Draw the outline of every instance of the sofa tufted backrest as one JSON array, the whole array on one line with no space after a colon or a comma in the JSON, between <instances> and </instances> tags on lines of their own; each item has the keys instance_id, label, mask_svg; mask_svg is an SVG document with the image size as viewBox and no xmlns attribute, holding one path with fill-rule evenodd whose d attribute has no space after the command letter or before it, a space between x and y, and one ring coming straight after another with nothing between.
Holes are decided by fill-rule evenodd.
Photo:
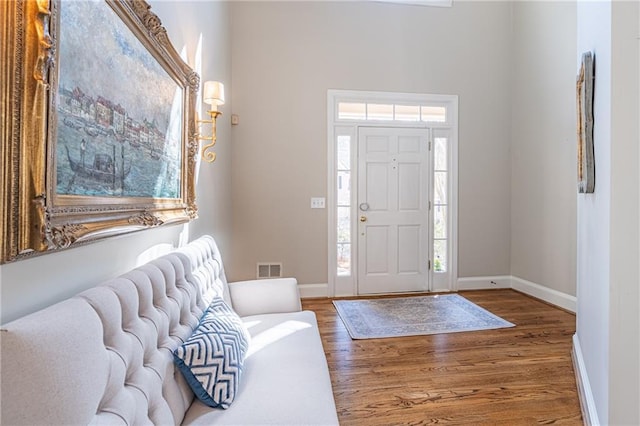
<instances>
[{"instance_id":1,"label":"sofa tufted backrest","mask_svg":"<svg viewBox=\"0 0 640 426\"><path fill-rule=\"evenodd\" d=\"M187 280L195 283L204 293L209 299L205 300L207 307L211 302L211 298L214 296L222 297L231 307L231 299L223 263L220 251L213 237L208 235L204 235L176 251L176 254L187 256L192 267L186 272Z\"/></svg>"},{"instance_id":2,"label":"sofa tufted backrest","mask_svg":"<svg viewBox=\"0 0 640 426\"><path fill-rule=\"evenodd\" d=\"M1 380L2 424L148 424L163 425L180 424L194 397L180 372L174 366L172 351L190 336L203 312L216 294L229 294L214 240L210 237L192 242L184 248L162 257L60 303L7 324L1 333Z\"/></svg>"}]
</instances>

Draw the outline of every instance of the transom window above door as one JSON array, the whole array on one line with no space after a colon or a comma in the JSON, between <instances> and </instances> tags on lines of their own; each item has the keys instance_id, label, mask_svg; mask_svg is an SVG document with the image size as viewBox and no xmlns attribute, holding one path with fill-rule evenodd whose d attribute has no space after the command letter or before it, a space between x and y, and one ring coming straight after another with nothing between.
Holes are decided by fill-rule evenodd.
<instances>
[{"instance_id":1,"label":"transom window above door","mask_svg":"<svg viewBox=\"0 0 640 426\"><path fill-rule=\"evenodd\" d=\"M351 102L338 102L337 109L337 120L385 121L412 122L439 123L447 123L447 109L445 106L429 105L416 105L377 103Z\"/></svg>"}]
</instances>

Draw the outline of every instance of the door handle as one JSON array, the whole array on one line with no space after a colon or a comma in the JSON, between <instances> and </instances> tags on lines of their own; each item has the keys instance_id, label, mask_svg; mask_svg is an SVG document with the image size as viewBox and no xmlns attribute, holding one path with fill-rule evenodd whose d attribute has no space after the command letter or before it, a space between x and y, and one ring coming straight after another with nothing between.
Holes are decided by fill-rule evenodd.
<instances>
[{"instance_id":1,"label":"door handle","mask_svg":"<svg viewBox=\"0 0 640 426\"><path fill-rule=\"evenodd\" d=\"M367 217L365 216L360 216L360 222L365 222L367 221Z\"/></svg>"}]
</instances>

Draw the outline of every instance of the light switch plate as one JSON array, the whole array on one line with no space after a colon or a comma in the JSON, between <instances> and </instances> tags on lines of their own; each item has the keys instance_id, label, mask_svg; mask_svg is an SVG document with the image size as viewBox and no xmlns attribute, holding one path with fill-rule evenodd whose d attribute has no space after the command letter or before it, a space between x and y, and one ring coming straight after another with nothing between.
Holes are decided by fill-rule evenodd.
<instances>
[{"instance_id":1,"label":"light switch plate","mask_svg":"<svg viewBox=\"0 0 640 426\"><path fill-rule=\"evenodd\" d=\"M324 209L325 207L325 198L323 197L315 197L311 198L311 208L314 209Z\"/></svg>"}]
</instances>

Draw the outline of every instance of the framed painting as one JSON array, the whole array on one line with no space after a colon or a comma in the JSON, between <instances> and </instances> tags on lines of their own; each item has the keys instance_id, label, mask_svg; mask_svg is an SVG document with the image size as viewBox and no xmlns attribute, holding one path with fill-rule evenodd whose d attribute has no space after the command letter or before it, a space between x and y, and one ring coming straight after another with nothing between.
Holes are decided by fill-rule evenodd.
<instances>
[{"instance_id":1,"label":"framed painting","mask_svg":"<svg viewBox=\"0 0 640 426\"><path fill-rule=\"evenodd\" d=\"M143 0L88 0L82 1L37 0L1 2L0 42L6 62L0 70L2 81L2 158L3 170L2 199L2 263L69 247L105 237L163 225L185 222L197 217L194 174L198 144L196 131L195 102L200 77L179 57L158 18Z\"/></svg>"},{"instance_id":2,"label":"framed painting","mask_svg":"<svg viewBox=\"0 0 640 426\"><path fill-rule=\"evenodd\" d=\"M581 65L577 79L576 85L577 117L577 145L578 179L578 189L579 193L593 193L595 189L595 170L594 153L593 130L593 99L594 93L593 89L594 83L594 58L591 52L587 52L582 55Z\"/></svg>"}]
</instances>

